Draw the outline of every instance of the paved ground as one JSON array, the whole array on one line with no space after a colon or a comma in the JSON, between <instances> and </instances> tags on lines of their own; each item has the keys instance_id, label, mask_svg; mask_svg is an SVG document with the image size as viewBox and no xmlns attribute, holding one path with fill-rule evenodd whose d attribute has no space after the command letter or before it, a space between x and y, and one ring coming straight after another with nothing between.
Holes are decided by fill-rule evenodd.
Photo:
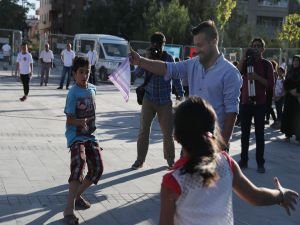
<instances>
[{"instance_id":1,"label":"paved ground","mask_svg":"<svg viewBox=\"0 0 300 225\"><path fill-rule=\"evenodd\" d=\"M13 77L2 71L0 75L0 205L0 224L11 225L17 225L63 224L62 217L62 211L65 205L68 187L66 182L69 174L69 155L64 135L65 117L63 110L67 90L56 90L58 82L57 75L52 78L49 86L41 88L36 74L31 84L30 96L26 102L21 102L17 99L23 95L21 84ZM153 126L151 137L151 143L145 167L137 171L133 171L129 169L136 156L136 139L138 131L140 107L137 105L133 86L129 102L125 103L118 91L111 85L100 84L97 88L97 121L98 133L103 151L105 168L104 175L97 186L92 186L85 195L93 204L91 209L84 211L76 211L82 224L96 225L101 224L110 225L157 224L159 215L159 194L161 178L166 172L166 163L163 159L162 148L162 138L157 121ZM267 127L266 132L266 174L256 174L256 170L254 151L254 139L251 140L250 166L244 173L257 185L273 187L273 176L278 176L284 186L300 191L300 147L294 144L284 143L282 134ZM278 206L264 207L253 207L234 197L235 224L242 225L248 224L255 225L300 225L300 208L298 204L297 210L291 217L287 216L284 210ZM231 155L238 160L240 132L236 127L233 137ZM179 155L179 146L177 146L177 155Z\"/></svg>"}]
</instances>

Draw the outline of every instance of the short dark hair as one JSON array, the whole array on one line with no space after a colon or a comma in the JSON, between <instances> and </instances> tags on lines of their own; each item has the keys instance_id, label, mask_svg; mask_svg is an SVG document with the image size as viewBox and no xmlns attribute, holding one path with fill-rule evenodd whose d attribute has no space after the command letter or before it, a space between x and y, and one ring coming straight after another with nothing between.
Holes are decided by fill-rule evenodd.
<instances>
[{"instance_id":1,"label":"short dark hair","mask_svg":"<svg viewBox=\"0 0 300 225\"><path fill-rule=\"evenodd\" d=\"M23 42L22 41L21 46L26 46L27 44L27 42Z\"/></svg>"},{"instance_id":2,"label":"short dark hair","mask_svg":"<svg viewBox=\"0 0 300 225\"><path fill-rule=\"evenodd\" d=\"M215 23L213 22L215 21L209 20L201 22L199 25L195 26L197 27L192 28L192 32L193 36L194 36L200 33L205 33L208 39L210 40L217 39L218 41L219 37L218 32Z\"/></svg>"},{"instance_id":3,"label":"short dark hair","mask_svg":"<svg viewBox=\"0 0 300 225\"><path fill-rule=\"evenodd\" d=\"M151 35L150 40L153 45L153 43L157 43L161 46L164 42L165 44L166 40L165 35L161 32L155 32L155 33Z\"/></svg>"},{"instance_id":4,"label":"short dark hair","mask_svg":"<svg viewBox=\"0 0 300 225\"><path fill-rule=\"evenodd\" d=\"M253 39L252 38L251 45L252 46L254 42L260 42L263 48L265 48L265 42L262 38L258 37L257 37Z\"/></svg>"},{"instance_id":5,"label":"short dark hair","mask_svg":"<svg viewBox=\"0 0 300 225\"><path fill-rule=\"evenodd\" d=\"M88 67L90 66L88 58L84 57L81 57L77 56L74 58L73 67L72 65L72 70L75 74L76 72L79 69L77 68L88 66Z\"/></svg>"}]
</instances>

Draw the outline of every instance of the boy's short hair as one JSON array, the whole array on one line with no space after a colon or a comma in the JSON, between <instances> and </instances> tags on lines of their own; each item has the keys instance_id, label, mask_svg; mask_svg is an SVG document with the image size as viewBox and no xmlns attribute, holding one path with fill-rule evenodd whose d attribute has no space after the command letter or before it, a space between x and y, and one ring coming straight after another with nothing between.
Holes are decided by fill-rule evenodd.
<instances>
[{"instance_id":1,"label":"boy's short hair","mask_svg":"<svg viewBox=\"0 0 300 225\"><path fill-rule=\"evenodd\" d=\"M252 38L251 45L252 46L254 42L260 42L263 48L265 48L265 44L266 45L264 40L262 38L258 37L257 37L253 39Z\"/></svg>"},{"instance_id":2,"label":"boy's short hair","mask_svg":"<svg viewBox=\"0 0 300 225\"><path fill-rule=\"evenodd\" d=\"M27 44L27 42L23 42L22 41L21 46L26 46Z\"/></svg>"},{"instance_id":3,"label":"boy's short hair","mask_svg":"<svg viewBox=\"0 0 300 225\"><path fill-rule=\"evenodd\" d=\"M219 38L219 37L216 25L215 25L214 21L210 20L209 20L201 22L199 25L195 26L197 27L192 28L192 35L194 36L199 34L200 33L205 33L209 41L214 39L218 40Z\"/></svg>"},{"instance_id":4,"label":"boy's short hair","mask_svg":"<svg viewBox=\"0 0 300 225\"><path fill-rule=\"evenodd\" d=\"M86 67L90 67L90 66L88 58L84 57L82 57L76 56L74 59L72 68L73 72L75 72L79 69L77 68L88 66Z\"/></svg>"}]
</instances>

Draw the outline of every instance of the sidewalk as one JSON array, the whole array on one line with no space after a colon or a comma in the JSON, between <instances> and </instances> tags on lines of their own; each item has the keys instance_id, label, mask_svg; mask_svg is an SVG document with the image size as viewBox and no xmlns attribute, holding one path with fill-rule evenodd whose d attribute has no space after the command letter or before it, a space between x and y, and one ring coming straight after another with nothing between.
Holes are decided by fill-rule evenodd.
<instances>
[{"instance_id":1,"label":"sidewalk","mask_svg":"<svg viewBox=\"0 0 300 225\"><path fill-rule=\"evenodd\" d=\"M0 72L0 207L0 225L20 225L63 224L62 215L66 200L68 188L67 181L69 173L69 155L64 134L65 128L65 116L63 112L67 90L56 90L59 74L53 75L47 87L39 86L38 76L34 75L28 100L24 102L18 101L23 93L21 85L14 77L6 75ZM159 193L162 176L167 172L167 163L163 160L162 145L162 137L159 126L156 121L152 126L151 141L146 163L142 169L135 171L130 170L130 166L134 162L136 155L136 141L138 132L140 107L136 102L136 98L133 86L131 92L130 99L127 104L113 85L98 84L97 89L97 118L98 136L101 140L100 144L104 149L103 153L104 161L104 174L97 186L92 186L84 196L93 203L92 208L85 211L77 211L81 224L130 225L136 224L143 225L158 224L159 212ZM296 145L282 142L283 135L267 127L266 132L266 174L260 174L256 173L255 151L251 151L250 155L249 168L244 172L252 181L259 186L273 187L273 176L278 176L283 186L294 189L300 192L300 147ZM278 206L266 207L253 207L234 197L235 225L300 225L300 206L290 217L286 214L285 210ZM230 153L235 159L239 159L240 145L240 130L236 128L233 137ZM255 140L251 139L251 150L255 149ZM180 146L176 145L176 153L179 157Z\"/></svg>"}]
</instances>

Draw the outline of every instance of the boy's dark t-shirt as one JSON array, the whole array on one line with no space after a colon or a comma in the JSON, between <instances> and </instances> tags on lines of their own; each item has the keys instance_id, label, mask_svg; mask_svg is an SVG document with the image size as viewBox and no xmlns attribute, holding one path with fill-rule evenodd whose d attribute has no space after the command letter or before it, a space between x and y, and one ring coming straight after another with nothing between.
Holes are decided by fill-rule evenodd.
<instances>
[{"instance_id":1,"label":"boy's dark t-shirt","mask_svg":"<svg viewBox=\"0 0 300 225\"><path fill-rule=\"evenodd\" d=\"M65 135L67 139L67 144L69 148L75 141L98 141L94 133L96 129L95 122L95 111L96 107L95 103L96 87L89 83L87 88L82 88L75 84L69 91L66 101L64 112L67 116L76 117L74 118L80 119L87 118L87 127L83 128L72 125L66 125L66 130Z\"/></svg>"}]
</instances>

